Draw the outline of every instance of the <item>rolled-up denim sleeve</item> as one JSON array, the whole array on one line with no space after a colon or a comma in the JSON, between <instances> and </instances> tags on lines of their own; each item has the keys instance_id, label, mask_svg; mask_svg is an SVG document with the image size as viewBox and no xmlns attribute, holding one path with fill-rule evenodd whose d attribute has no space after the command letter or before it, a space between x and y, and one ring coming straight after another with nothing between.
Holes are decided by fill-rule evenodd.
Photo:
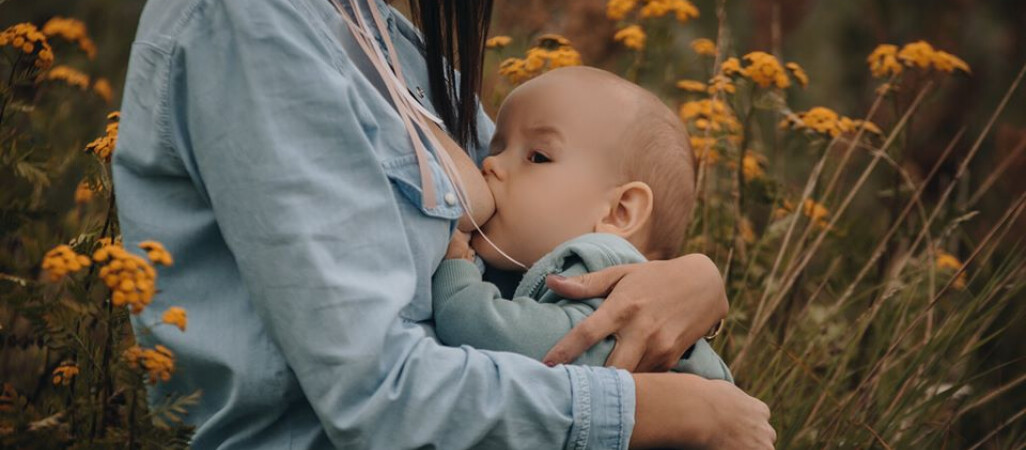
<instances>
[{"instance_id":1,"label":"rolled-up denim sleeve","mask_svg":"<svg viewBox=\"0 0 1026 450\"><path fill-rule=\"evenodd\" d=\"M252 302L334 445L343 448L627 448L634 419L634 382L627 372L606 368L559 366L552 369L521 355L442 347L418 325L400 319L399 312L415 295L414 259L391 186L377 159L362 92L351 64L330 48L325 35L308 26L309 14L300 3L288 0L267 0L258 2L207 1L190 16L174 47L169 87L162 100L167 107L166 132L202 195L207 198L223 238L232 252Z\"/></svg>"}]
</instances>

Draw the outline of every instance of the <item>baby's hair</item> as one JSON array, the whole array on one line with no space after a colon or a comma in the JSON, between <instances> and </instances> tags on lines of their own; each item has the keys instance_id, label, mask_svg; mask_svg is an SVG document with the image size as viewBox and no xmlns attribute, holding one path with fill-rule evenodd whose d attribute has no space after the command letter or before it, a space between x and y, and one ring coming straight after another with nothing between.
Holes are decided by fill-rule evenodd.
<instances>
[{"instance_id":1,"label":"baby's hair","mask_svg":"<svg viewBox=\"0 0 1026 450\"><path fill-rule=\"evenodd\" d=\"M683 247L690 216L695 200L695 158L685 129L679 118L653 94L632 84L638 93L638 108L625 143L622 166L626 177L631 181L640 181L648 184L653 193L653 204L646 252L651 259L670 259L679 255Z\"/></svg>"},{"instance_id":2,"label":"baby's hair","mask_svg":"<svg viewBox=\"0 0 1026 450\"><path fill-rule=\"evenodd\" d=\"M609 93L618 97L621 102L626 102L624 110L633 112L625 134L616 149L623 181L638 181L646 183L653 192L652 212L649 221L649 233L644 240L646 248L640 249L651 259L670 259L677 256L682 250L691 213L695 200L695 170L696 162L688 136L682 122L674 112L656 96L647 90L610 72L590 67L570 67L556 70L572 76L592 76L609 83Z\"/></svg>"}]
</instances>

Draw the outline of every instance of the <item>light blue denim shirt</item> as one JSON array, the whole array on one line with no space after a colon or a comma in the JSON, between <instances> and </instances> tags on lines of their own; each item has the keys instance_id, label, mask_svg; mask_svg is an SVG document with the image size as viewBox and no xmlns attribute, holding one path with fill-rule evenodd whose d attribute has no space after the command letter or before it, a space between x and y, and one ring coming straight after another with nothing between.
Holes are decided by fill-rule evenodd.
<instances>
[{"instance_id":1,"label":"light blue denim shirt","mask_svg":"<svg viewBox=\"0 0 1026 450\"><path fill-rule=\"evenodd\" d=\"M431 322L431 275L443 257L460 206L447 204L444 195L454 189L433 159L438 207L423 207L416 157L398 115L347 55L340 41L348 31L328 0L152 0L145 7L130 59L119 136L113 164L119 218L126 248L150 238L164 243L175 258L175 265L160 271L157 297L135 324L154 323L168 306L183 306L190 316L187 331L165 326L139 335L142 345L164 344L175 353L178 367L170 382L154 387L150 401L161 401L166 394L202 391L201 404L192 407L185 421L197 426L194 448L552 448L626 449L633 425L635 405L633 378L622 370L576 366L547 367L519 354L444 347L435 340ZM421 41L409 22L377 0L385 16L411 90L422 89L430 99ZM487 141L493 125L483 116L482 140Z\"/></svg>"}]
</instances>

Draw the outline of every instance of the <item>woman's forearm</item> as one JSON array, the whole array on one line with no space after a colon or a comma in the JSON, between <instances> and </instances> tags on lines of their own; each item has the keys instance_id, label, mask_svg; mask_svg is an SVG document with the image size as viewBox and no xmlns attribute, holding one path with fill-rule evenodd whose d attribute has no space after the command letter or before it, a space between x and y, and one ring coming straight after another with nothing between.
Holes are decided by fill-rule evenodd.
<instances>
[{"instance_id":1,"label":"woman's forearm","mask_svg":"<svg viewBox=\"0 0 1026 450\"><path fill-rule=\"evenodd\" d=\"M635 425L630 444L630 448L772 449L776 436L769 422L770 413L768 407L756 398L749 396L731 384L720 380L707 380L690 374L658 373L634 374L636 397Z\"/></svg>"}]
</instances>

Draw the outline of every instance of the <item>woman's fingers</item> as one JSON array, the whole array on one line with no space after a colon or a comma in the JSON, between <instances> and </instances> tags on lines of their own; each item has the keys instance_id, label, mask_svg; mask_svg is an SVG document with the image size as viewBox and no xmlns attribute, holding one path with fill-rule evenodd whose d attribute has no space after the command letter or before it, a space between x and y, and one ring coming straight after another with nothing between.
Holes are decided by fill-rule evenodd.
<instances>
[{"instance_id":1,"label":"woman's fingers","mask_svg":"<svg viewBox=\"0 0 1026 450\"><path fill-rule=\"evenodd\" d=\"M567 364L578 358L582 354L597 343L616 332L621 326L622 316L617 316L611 308L597 309L596 312L579 323L566 335L550 349L543 359L546 365Z\"/></svg>"},{"instance_id":2,"label":"woman's fingers","mask_svg":"<svg viewBox=\"0 0 1026 450\"><path fill-rule=\"evenodd\" d=\"M644 341L640 339L618 338L613 350L605 362L606 366L619 368L635 372L644 353Z\"/></svg>"},{"instance_id":3,"label":"woman's fingers","mask_svg":"<svg viewBox=\"0 0 1026 450\"><path fill-rule=\"evenodd\" d=\"M547 287L562 297L569 299L587 299L599 297L606 297L623 277L637 268L638 264L630 264L610 267L602 270L573 277L563 277L555 275L549 275L546 279Z\"/></svg>"}]
</instances>

